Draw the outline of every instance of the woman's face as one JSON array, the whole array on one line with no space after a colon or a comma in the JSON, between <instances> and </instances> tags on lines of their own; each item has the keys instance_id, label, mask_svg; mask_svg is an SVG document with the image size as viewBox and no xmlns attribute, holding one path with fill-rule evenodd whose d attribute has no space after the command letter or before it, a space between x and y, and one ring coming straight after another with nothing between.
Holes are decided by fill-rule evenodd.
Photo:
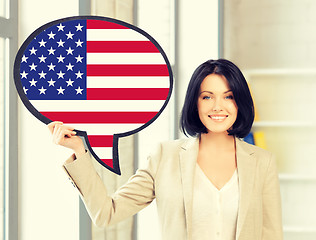
<instances>
[{"instance_id":1,"label":"woman's face","mask_svg":"<svg viewBox=\"0 0 316 240\"><path fill-rule=\"evenodd\" d=\"M224 76L216 74L210 74L201 83L197 106L198 110L199 117L204 126L207 128L208 132L212 132L217 133L225 132L231 128L236 120L238 111L238 108L234 99L233 93L229 86L228 82Z\"/></svg>"}]
</instances>

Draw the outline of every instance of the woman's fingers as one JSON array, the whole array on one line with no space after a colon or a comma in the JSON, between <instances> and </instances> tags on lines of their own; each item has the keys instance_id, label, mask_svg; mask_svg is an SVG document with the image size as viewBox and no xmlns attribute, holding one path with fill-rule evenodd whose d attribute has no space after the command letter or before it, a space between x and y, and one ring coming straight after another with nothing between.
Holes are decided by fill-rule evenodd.
<instances>
[{"instance_id":1,"label":"woman's fingers","mask_svg":"<svg viewBox=\"0 0 316 240\"><path fill-rule=\"evenodd\" d=\"M49 129L52 134L56 125L63 125L63 122L55 121L48 124L48 129Z\"/></svg>"},{"instance_id":2,"label":"woman's fingers","mask_svg":"<svg viewBox=\"0 0 316 240\"><path fill-rule=\"evenodd\" d=\"M63 137L61 137L61 134L62 130L61 125L55 125L53 132L53 142L56 144L61 144L61 139L62 141Z\"/></svg>"},{"instance_id":3,"label":"woman's fingers","mask_svg":"<svg viewBox=\"0 0 316 240\"><path fill-rule=\"evenodd\" d=\"M55 144L63 146L71 149L75 151L75 154L78 154L85 153L85 148L82 140L80 137L76 136L76 132L75 132L73 127L66 125L65 125L61 122L53 122L47 125L53 137L53 141Z\"/></svg>"},{"instance_id":4,"label":"woman's fingers","mask_svg":"<svg viewBox=\"0 0 316 240\"><path fill-rule=\"evenodd\" d=\"M71 138L71 137L76 135L76 132L72 130L74 129L72 127L65 125L64 126L62 122L53 122L49 124L48 127L51 132L53 136L53 141L55 144L62 145L62 144L65 140L65 138Z\"/></svg>"},{"instance_id":5,"label":"woman's fingers","mask_svg":"<svg viewBox=\"0 0 316 240\"><path fill-rule=\"evenodd\" d=\"M65 128L62 126L60 127L59 127L57 132L56 135L56 139L57 139L59 144L63 141L67 139L65 138L70 138L75 135L73 131Z\"/></svg>"}]
</instances>

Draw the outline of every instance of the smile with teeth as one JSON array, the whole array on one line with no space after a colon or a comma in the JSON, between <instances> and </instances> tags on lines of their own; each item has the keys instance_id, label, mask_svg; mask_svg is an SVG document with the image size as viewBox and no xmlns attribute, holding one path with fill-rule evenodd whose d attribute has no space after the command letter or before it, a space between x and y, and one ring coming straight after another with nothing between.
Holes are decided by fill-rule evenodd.
<instances>
[{"instance_id":1,"label":"smile with teeth","mask_svg":"<svg viewBox=\"0 0 316 240\"><path fill-rule=\"evenodd\" d=\"M207 116L213 120L217 121L221 121L225 120L228 116L229 115L209 115Z\"/></svg>"}]
</instances>

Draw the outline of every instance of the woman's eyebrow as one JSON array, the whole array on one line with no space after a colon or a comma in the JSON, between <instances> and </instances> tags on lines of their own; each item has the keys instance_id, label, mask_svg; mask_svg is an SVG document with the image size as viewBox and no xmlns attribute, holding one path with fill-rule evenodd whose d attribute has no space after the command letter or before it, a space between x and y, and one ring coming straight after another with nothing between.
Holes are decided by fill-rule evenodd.
<instances>
[{"instance_id":1,"label":"woman's eyebrow","mask_svg":"<svg viewBox=\"0 0 316 240\"><path fill-rule=\"evenodd\" d=\"M212 94L215 94L213 92L209 91L203 91L201 92L200 93L200 94L204 93L204 92Z\"/></svg>"},{"instance_id":2,"label":"woman's eyebrow","mask_svg":"<svg viewBox=\"0 0 316 240\"><path fill-rule=\"evenodd\" d=\"M212 94L215 94L213 92L209 91L203 91L201 92L200 93L200 94L204 93L204 92ZM232 92L232 90L228 90L223 93L224 94L231 92Z\"/></svg>"},{"instance_id":3,"label":"woman's eyebrow","mask_svg":"<svg viewBox=\"0 0 316 240\"><path fill-rule=\"evenodd\" d=\"M227 90L229 91L224 92L224 94L229 93L227 92L232 92L232 90Z\"/></svg>"}]
</instances>

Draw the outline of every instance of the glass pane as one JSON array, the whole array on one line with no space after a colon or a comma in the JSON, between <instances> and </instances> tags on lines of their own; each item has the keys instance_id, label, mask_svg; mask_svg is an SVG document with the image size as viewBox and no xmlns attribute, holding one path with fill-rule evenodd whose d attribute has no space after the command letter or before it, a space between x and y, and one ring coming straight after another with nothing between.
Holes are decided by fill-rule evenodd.
<instances>
[{"instance_id":1,"label":"glass pane","mask_svg":"<svg viewBox=\"0 0 316 240\"><path fill-rule=\"evenodd\" d=\"M5 57L6 47L5 40L4 38L0 38L0 239L2 235L3 237L4 215L4 170L5 148L5 143L4 145L5 133L4 129L5 121L4 123L5 117L5 73L6 75L5 66Z\"/></svg>"}]
</instances>

